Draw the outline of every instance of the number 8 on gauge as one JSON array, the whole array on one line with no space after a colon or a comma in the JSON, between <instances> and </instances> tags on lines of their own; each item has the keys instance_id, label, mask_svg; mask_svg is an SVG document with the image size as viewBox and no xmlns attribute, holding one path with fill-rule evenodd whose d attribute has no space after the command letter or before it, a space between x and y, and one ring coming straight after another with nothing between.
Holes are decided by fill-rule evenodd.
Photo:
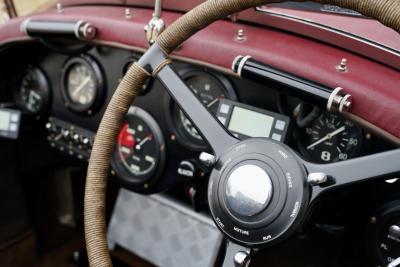
<instances>
[{"instance_id":1,"label":"number 8 on gauge","mask_svg":"<svg viewBox=\"0 0 400 267\"><path fill-rule=\"evenodd\" d=\"M137 107L131 107L128 112L122 125L120 132L118 136L114 153L112 160L112 165L118 177L126 187L138 190L142 189L146 189L157 181L162 171L165 160L165 142L160 128L153 117L144 110Z\"/></svg>"}]
</instances>

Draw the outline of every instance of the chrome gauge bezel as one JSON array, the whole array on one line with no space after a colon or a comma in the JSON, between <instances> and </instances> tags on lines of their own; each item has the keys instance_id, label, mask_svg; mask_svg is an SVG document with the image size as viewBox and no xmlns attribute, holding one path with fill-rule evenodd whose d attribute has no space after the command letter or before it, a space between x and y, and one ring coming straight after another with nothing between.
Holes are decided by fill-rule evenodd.
<instances>
[{"instance_id":1,"label":"chrome gauge bezel","mask_svg":"<svg viewBox=\"0 0 400 267\"><path fill-rule=\"evenodd\" d=\"M77 113L89 115L93 115L100 107L104 99L106 92L106 80L100 65L92 56L88 55L82 55L78 57L71 58L66 62L63 68L61 78L61 90L65 106L69 109ZM68 78L71 68L78 64L83 65L89 69L92 73L94 77L95 81L95 90L93 99L89 103L85 104L76 103L71 99L68 86Z\"/></svg>"},{"instance_id":2,"label":"chrome gauge bezel","mask_svg":"<svg viewBox=\"0 0 400 267\"><path fill-rule=\"evenodd\" d=\"M179 108L173 99L168 95L165 100L167 111L167 119L168 125L175 137L175 139L179 144L192 151L203 151L208 149L208 145L202 140L195 139L194 137L190 136L187 132L183 127L180 120L177 120L176 113L179 112ZM224 93L226 98L237 102L238 98L236 92L233 85L228 78L222 75L208 70L209 69L187 68L177 71L184 81L199 75L205 75L210 77L217 82L220 86Z\"/></svg>"},{"instance_id":3,"label":"chrome gauge bezel","mask_svg":"<svg viewBox=\"0 0 400 267\"><path fill-rule=\"evenodd\" d=\"M165 142L162 131L160 127L156 121L148 112L141 108L134 106L132 106L129 110L125 117L125 118L132 117L140 118L147 126L153 134L154 139L159 147L158 151L157 160L154 167L151 171L147 172L142 175L138 176L133 175L122 163L118 163L118 156L117 145L115 146L111 161L112 168L115 172L115 176L123 186L132 190L140 192L140 191L151 190L150 188L157 183L164 169L166 158L166 147Z\"/></svg>"},{"instance_id":4,"label":"chrome gauge bezel","mask_svg":"<svg viewBox=\"0 0 400 267\"><path fill-rule=\"evenodd\" d=\"M14 98L18 107L20 107L25 114L42 116L48 110L50 102L51 96L51 92L50 83L45 72L38 66L32 65L28 65L25 69L21 74L21 80L18 85L17 90L14 91ZM25 100L23 100L22 91L22 84L29 72L34 72L37 77L40 88L40 92L42 99L42 103L40 108L35 112L29 109Z\"/></svg>"}]
</instances>

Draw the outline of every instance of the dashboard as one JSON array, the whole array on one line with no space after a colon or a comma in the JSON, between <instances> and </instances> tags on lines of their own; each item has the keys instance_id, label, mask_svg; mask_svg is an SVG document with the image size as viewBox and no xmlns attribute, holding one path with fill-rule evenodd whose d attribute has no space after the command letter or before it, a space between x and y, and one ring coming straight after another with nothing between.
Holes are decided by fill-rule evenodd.
<instances>
[{"instance_id":1,"label":"dashboard","mask_svg":"<svg viewBox=\"0 0 400 267\"><path fill-rule=\"evenodd\" d=\"M209 68L183 62L175 61L173 65L192 91L216 118L237 138L264 137L286 143L308 161L319 163L330 163L344 160L389 149L389 145L353 122L336 114L327 112L322 107L308 103L307 99L291 96L284 90L273 84L260 84L224 74ZM8 69L9 77L19 77L7 82L12 89L12 98L25 116L37 118L48 131L47 138L50 146L70 156L84 160L88 159L98 125L113 92L130 65L139 58L140 54L104 46L84 47L81 52L70 55L54 52L37 44L34 55L25 57L25 63ZM126 185L135 187L135 180L151 180L153 184L163 173L176 173L183 161L196 161L200 152L208 151L208 147L195 127L158 81L149 78L146 82L127 115L117 140L112 165L115 173ZM17 47L18 53L24 53L23 47ZM156 191L166 189L160 186Z\"/></svg>"},{"instance_id":2,"label":"dashboard","mask_svg":"<svg viewBox=\"0 0 400 267\"><path fill-rule=\"evenodd\" d=\"M78 53L64 54L37 43L29 45L29 51L23 43L10 48L6 56L20 54L24 62L16 62L9 59L10 65L0 65L2 76L2 102L16 103L13 108L22 112L22 132L30 132L34 128L43 132L42 138L58 153L84 166L88 161L99 123L115 89L130 65L140 57L140 53L103 46L83 46ZM306 98L290 95L286 89L272 84L260 84L193 63L175 60L173 65L192 91L216 118L237 138L261 137L270 138L286 144L307 161L318 163L331 163L392 149L392 145L381 139L362 127L337 114L325 112L323 107L309 103ZM149 78L138 95L122 123L112 157L110 174L111 180L120 186L145 194L165 192L188 203L197 211L207 211L207 179L211 171L199 161L199 153L210 150L196 128L159 82ZM397 243L386 239L381 227L373 225L373 243L381 242L388 248L381 252L391 258ZM380 218L390 225L397 217L387 212L392 206L379 209ZM332 231L331 226L322 223L318 226L325 232Z\"/></svg>"},{"instance_id":3,"label":"dashboard","mask_svg":"<svg viewBox=\"0 0 400 267\"><path fill-rule=\"evenodd\" d=\"M56 51L39 43L30 43L28 50L25 43L8 48L8 66L1 65L3 102L15 103L14 108L22 112L22 132L29 132L32 128L44 130L42 138L47 140L48 145L64 156L85 166L89 158L99 123L115 89L131 64L140 57L140 53L103 46L79 46L79 52ZM173 66L198 98L219 121L237 138L262 137L285 143L307 161L318 163L336 162L392 149L391 145L355 123L337 114L326 112L324 107L309 103L306 98L292 95L276 84L262 84L223 73L215 69L175 59ZM209 150L200 133L159 82L149 78L133 103L123 122L115 144L110 173L111 180L118 185L143 194L166 192L191 204L196 211L207 210L207 181L210 171L199 159L200 153ZM397 243L387 240L378 228L376 238L388 245L387 257L391 257L391 251L395 251ZM327 232L332 231L328 225L321 224L320 228ZM11 60L16 53L23 62ZM386 218L385 208L381 216Z\"/></svg>"},{"instance_id":4,"label":"dashboard","mask_svg":"<svg viewBox=\"0 0 400 267\"><path fill-rule=\"evenodd\" d=\"M398 64L374 46L367 50L350 37L344 40L333 34L317 34L315 26L305 33L286 21L288 17L268 16L259 10L241 14L238 22L222 20L195 35L172 55L172 66L210 113L238 139L257 137L268 138L285 144L306 161L321 164L343 161L394 149L399 126L396 119L398 107ZM0 136L15 139L21 134L23 140L22 153L32 154L44 166L50 165L30 143L41 141L61 158L65 165L76 167L85 172L100 121L115 90L132 63L138 60L147 46L143 33L143 27L151 16L151 9L89 5L67 8L62 12L55 14L32 15L33 20L63 24L64 20L89 20L97 34L93 42L79 42L74 35L58 43L56 38L32 39L19 30L26 18L12 20L0 37L3 42L0 51L3 60L0 64ZM159 81L148 78L122 122L120 131L114 143L109 180L118 189L122 187L142 194L163 193L196 211L208 213L207 189L211 168L204 164L204 152L212 153L201 134ZM308 229L296 236L310 245L309 250L301 244L299 249L291 247L279 254L279 246L271 248L266 254L268 262L275 257L282 267L288 251L299 250L301 259L315 256L304 252L312 249L316 242L311 237L315 231L318 244L329 243L326 250L333 255L316 252L333 266L365 266L373 262L373 266L385 266L399 256L400 214L398 197L399 183L397 179L374 181L344 188L322 196L314 206ZM330 112L307 95L294 92L293 85L242 78L230 71L231 60L241 53L247 53L270 68L273 73L283 71L315 85L326 85L328 89L340 87L353 96L352 115L359 121ZM343 25L369 25L371 33L380 28L372 21L350 17L338 17ZM181 14L172 12L173 8L162 15L169 26ZM293 11L322 19L332 17L301 11ZM375 36L377 43L385 43L380 36ZM289 266L300 264L294 260ZM369 106L378 106L375 111Z\"/></svg>"}]
</instances>

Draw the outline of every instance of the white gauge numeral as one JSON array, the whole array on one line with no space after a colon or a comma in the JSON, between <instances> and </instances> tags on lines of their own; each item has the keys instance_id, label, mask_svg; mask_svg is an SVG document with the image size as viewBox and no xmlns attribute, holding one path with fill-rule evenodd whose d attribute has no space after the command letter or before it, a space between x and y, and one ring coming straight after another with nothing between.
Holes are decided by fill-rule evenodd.
<instances>
[{"instance_id":1,"label":"white gauge numeral","mask_svg":"<svg viewBox=\"0 0 400 267\"><path fill-rule=\"evenodd\" d=\"M330 161L331 157L331 153L327 151L322 151L321 154L321 159L324 161Z\"/></svg>"},{"instance_id":2,"label":"white gauge numeral","mask_svg":"<svg viewBox=\"0 0 400 267\"><path fill-rule=\"evenodd\" d=\"M341 160L347 160L348 159L348 155L345 153L340 153L338 157L340 161Z\"/></svg>"},{"instance_id":3,"label":"white gauge numeral","mask_svg":"<svg viewBox=\"0 0 400 267\"><path fill-rule=\"evenodd\" d=\"M358 144L358 140L354 138L350 138L348 143L351 145L357 146Z\"/></svg>"}]
</instances>

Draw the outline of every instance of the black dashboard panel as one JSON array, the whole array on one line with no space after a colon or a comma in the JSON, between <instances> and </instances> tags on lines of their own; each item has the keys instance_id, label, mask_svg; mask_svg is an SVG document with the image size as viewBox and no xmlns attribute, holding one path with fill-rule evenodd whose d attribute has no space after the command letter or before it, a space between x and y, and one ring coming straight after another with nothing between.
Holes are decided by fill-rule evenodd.
<instances>
[{"instance_id":1,"label":"black dashboard panel","mask_svg":"<svg viewBox=\"0 0 400 267\"><path fill-rule=\"evenodd\" d=\"M47 137L51 146L55 147L67 154L82 159L88 159L94 136L108 102L131 62L141 56L126 50L112 48L103 46L91 47L79 54L68 55L53 51L38 44L31 44L29 52L23 45L14 47L14 51L9 54L21 54L24 62L14 62L4 73L10 77L20 77L30 65L38 67L46 76L51 90L48 104L47 113L40 114L42 122L49 132ZM319 162L318 157L325 159L332 159L326 155L340 149L340 145L347 148L348 144L339 143L345 141L331 138L325 142L328 147L332 145L332 150L327 151L307 153L306 139L310 142L320 139L326 134L339 132L334 125L327 129L317 131L314 124L322 113L323 107L310 106L306 101L283 93L285 88L278 88L273 85L268 86L220 73L212 69L183 62L173 62L173 66L183 79L187 80L191 89L206 106L211 104L214 114L217 106L214 102L219 102L223 97L252 107L291 117L286 142L289 146L309 160ZM177 114L175 105L164 88L157 80L153 81L149 79L146 90L138 96L132 104L148 112L158 124L165 140L166 164L164 184L157 187L153 191L165 190L172 183L179 181L177 171L183 161L192 162L200 173L206 174L197 160L200 151L208 150L206 146L187 138L187 133L195 130L188 120ZM67 72L71 66L71 62L87 61L89 58L97 67L93 79L101 80L101 87L88 88L88 90L101 90L95 104L92 109L86 108L85 113L75 108L71 108L71 104L66 96ZM364 141L357 142L357 149L352 149L352 138L349 150L357 150L351 156L367 154L389 149L389 145L356 126ZM90 79L85 80L84 71L75 83L74 93L81 94ZM8 79L7 87L11 88L12 96L20 89L20 79ZM346 160L350 155L339 155L331 156L335 160ZM176 126L186 122L185 127ZM317 159L310 156L317 153ZM186 136L181 131L186 128ZM33 114L26 114L28 118ZM21 105L18 100L16 105Z\"/></svg>"}]
</instances>

